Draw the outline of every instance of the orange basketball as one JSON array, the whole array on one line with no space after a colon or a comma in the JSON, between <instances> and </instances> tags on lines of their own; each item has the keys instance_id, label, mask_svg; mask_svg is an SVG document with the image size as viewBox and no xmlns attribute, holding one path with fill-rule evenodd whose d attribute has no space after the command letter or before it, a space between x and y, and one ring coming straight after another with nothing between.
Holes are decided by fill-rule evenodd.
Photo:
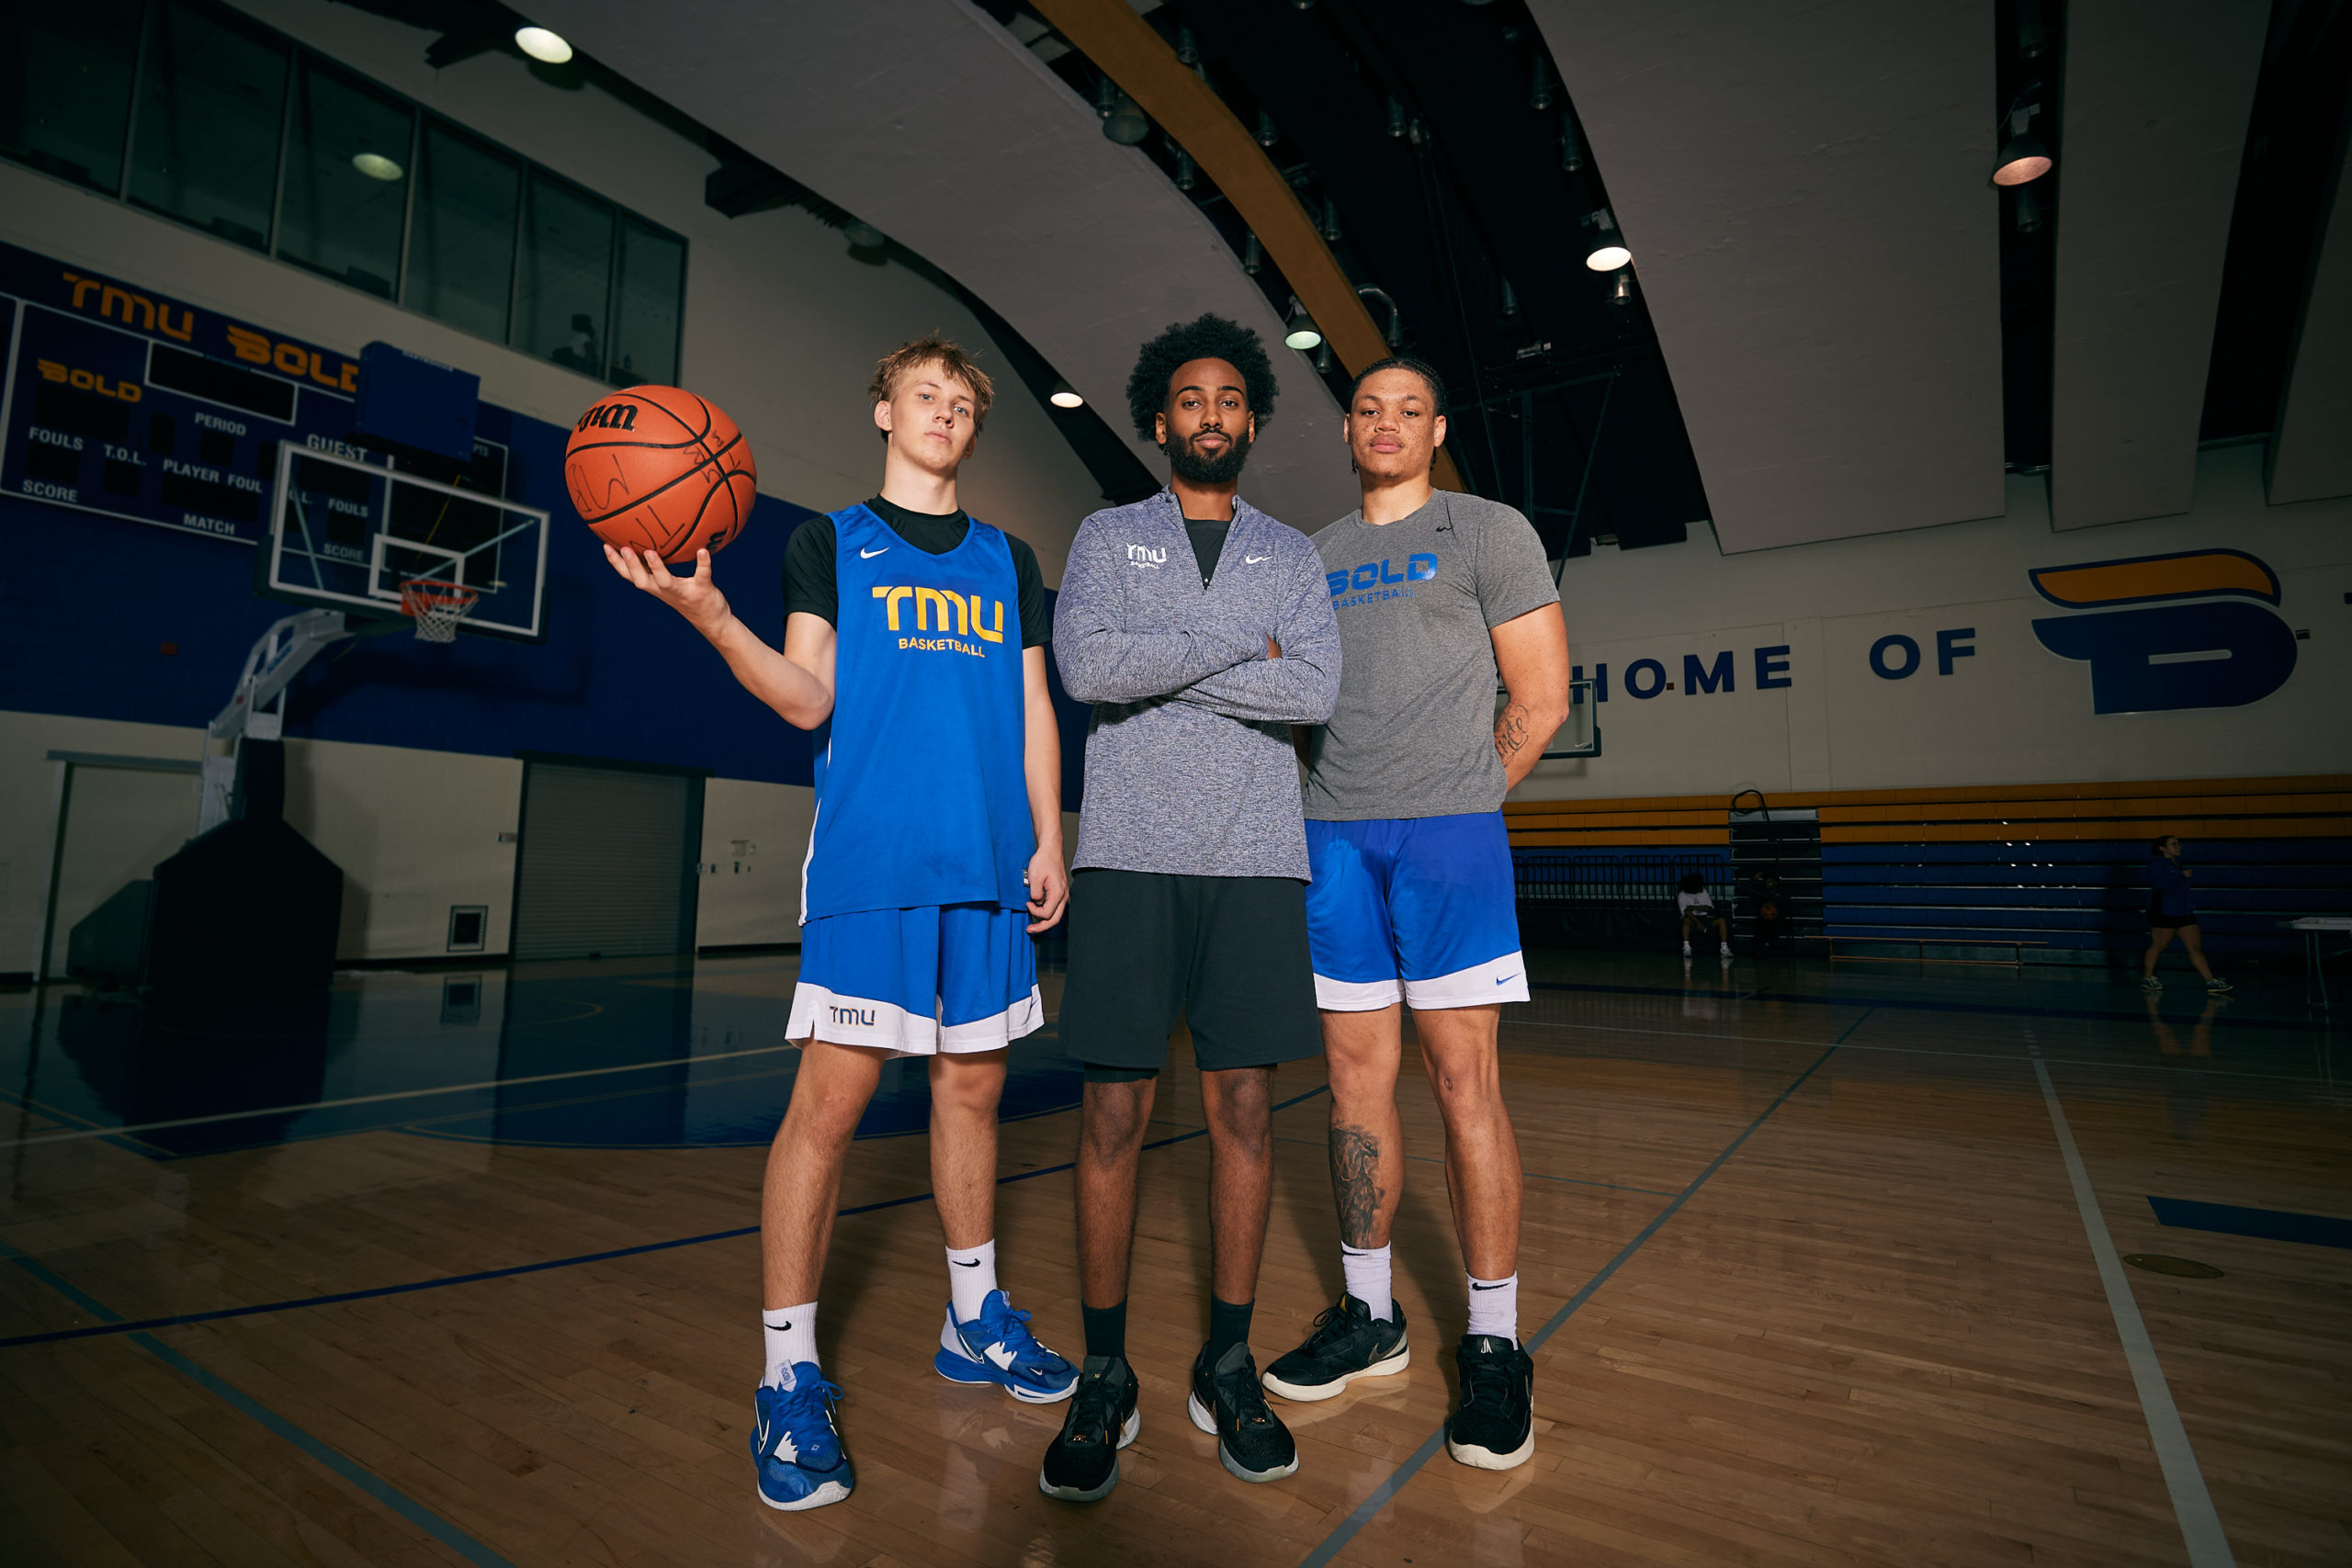
<instances>
[{"instance_id":1,"label":"orange basketball","mask_svg":"<svg viewBox=\"0 0 2352 1568\"><path fill-rule=\"evenodd\" d=\"M572 503L594 533L612 546L653 551L667 561L691 560L698 549L718 550L734 538L749 519L756 492L755 467L748 444L728 415L695 394L675 388L647 385L611 393L585 411L567 445L565 477Z\"/></svg>"}]
</instances>

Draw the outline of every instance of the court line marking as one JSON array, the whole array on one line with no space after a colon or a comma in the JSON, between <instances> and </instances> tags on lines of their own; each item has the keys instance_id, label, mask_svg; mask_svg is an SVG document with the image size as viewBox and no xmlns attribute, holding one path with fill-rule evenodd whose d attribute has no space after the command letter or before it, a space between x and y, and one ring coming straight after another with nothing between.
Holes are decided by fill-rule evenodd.
<instances>
[{"instance_id":1,"label":"court line marking","mask_svg":"<svg viewBox=\"0 0 2352 1568\"><path fill-rule=\"evenodd\" d=\"M1700 998L1722 1000L1748 999L1824 1006L1936 1011L1967 1014L2133 1022L2146 1022L2149 1014L2118 1010L2042 1008L1867 996L1816 995L1780 991L1762 986L1736 999L1729 992L1672 987L1530 980L1530 987L1535 989L1668 998ZM2211 1021L2217 1027L2316 1033L2328 1033L2331 1024L2303 1021L2218 1016ZM2172 1013L2158 1015L2161 1022L2194 1026L2205 1021L2200 1015Z\"/></svg>"},{"instance_id":2,"label":"court line marking","mask_svg":"<svg viewBox=\"0 0 2352 1568\"><path fill-rule=\"evenodd\" d=\"M710 1062L800 1049L797 1044L776 1045L446 1086L441 1086L122 1125L98 1126L0 1140L1 1148L120 1135L424 1097L479 1091L528 1084L656 1068L693 1066Z\"/></svg>"},{"instance_id":3,"label":"court line marking","mask_svg":"<svg viewBox=\"0 0 2352 1568\"><path fill-rule=\"evenodd\" d=\"M2046 1064L2037 1056L2032 1065L2137 1394L2192 1568L2232 1568L2235 1561L2108 1228Z\"/></svg>"},{"instance_id":4,"label":"court line marking","mask_svg":"<svg viewBox=\"0 0 2352 1568\"><path fill-rule=\"evenodd\" d=\"M346 1455L282 1416L178 1351L126 1324L132 1342L467 1561L484 1568L518 1568L511 1561ZM111 1310L33 1258L0 1240L0 1255L93 1315L121 1320Z\"/></svg>"},{"instance_id":5,"label":"court line marking","mask_svg":"<svg viewBox=\"0 0 2352 1568\"><path fill-rule=\"evenodd\" d=\"M2265 1081L2310 1083L2313 1075L2263 1073L2213 1065L2211 1058L2180 1057L2154 1062L2051 1056L2044 1059L2059 1064L2095 1069L2160 1071L2193 1071L2202 1074L2242 1077ZM1614 1024L1587 1024L1539 1020L1506 1020L1504 1028L1525 1027L1659 1035L1705 1043L1780 1043L1812 1048L1823 1044L1820 1041L1746 1034L1707 1033ZM2014 1064L2029 1059L2030 1047L2015 1052L1980 1052L1935 1047L1876 1045L1849 1046L1848 1050L1863 1053L1917 1055L1986 1060Z\"/></svg>"},{"instance_id":6,"label":"court line marking","mask_svg":"<svg viewBox=\"0 0 2352 1568\"><path fill-rule=\"evenodd\" d=\"M1522 1344L1531 1355L1595 1294L1729 1159L1838 1049L1876 1009L1869 1009L1801 1073L1679 1193ZM1300 1562L1300 1568L1324 1568L1401 1490L1443 1447L1446 1423L1442 1422L1435 1432L1368 1495Z\"/></svg>"},{"instance_id":7,"label":"court line marking","mask_svg":"<svg viewBox=\"0 0 2352 1568\"><path fill-rule=\"evenodd\" d=\"M596 1252L391 1285L137 1320L127 1320L98 1307L60 1277L0 1239L0 1251L104 1321L98 1324L0 1338L1 1349L220 1321L415 1292L551 1270L756 1235L761 1226L754 1224ZM835 1218L851 1217L931 1200L934 1192L927 1191L840 1209ZM1074 1160L998 1178L997 1187L1074 1169ZM1144 1144L1143 1153L1207 1135L1209 1129L1204 1126ZM1289 1109L1329 1090L1326 1083L1271 1107L1270 1113Z\"/></svg>"}]
</instances>

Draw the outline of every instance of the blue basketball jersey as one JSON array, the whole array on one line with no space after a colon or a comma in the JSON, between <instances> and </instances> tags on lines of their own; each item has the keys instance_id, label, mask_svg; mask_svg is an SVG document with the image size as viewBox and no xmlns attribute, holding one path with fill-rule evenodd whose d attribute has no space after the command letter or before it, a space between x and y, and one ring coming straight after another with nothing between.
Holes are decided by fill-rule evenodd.
<instances>
[{"instance_id":1,"label":"blue basketball jersey","mask_svg":"<svg viewBox=\"0 0 2352 1568\"><path fill-rule=\"evenodd\" d=\"M1001 531L973 519L957 547L940 557L914 548L861 503L835 513L838 611L834 708L818 740L815 777L817 813L803 884L803 919L866 910L965 903L1024 905L1023 874L1035 847L1023 772L1024 693L1017 579L1009 545Z\"/></svg>"}]
</instances>

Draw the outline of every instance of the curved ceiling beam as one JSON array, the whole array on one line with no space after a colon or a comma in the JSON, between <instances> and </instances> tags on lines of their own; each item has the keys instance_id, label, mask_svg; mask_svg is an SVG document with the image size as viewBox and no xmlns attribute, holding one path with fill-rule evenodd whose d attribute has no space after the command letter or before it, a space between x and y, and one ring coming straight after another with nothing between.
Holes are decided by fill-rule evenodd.
<instances>
[{"instance_id":1,"label":"curved ceiling beam","mask_svg":"<svg viewBox=\"0 0 2352 1568\"><path fill-rule=\"evenodd\" d=\"M1127 427L1125 389L1139 345L1171 321L1216 310L1278 342L1283 323L1211 223L1142 152L1107 141L1094 109L1010 33L967 0L892 0L891 5L780 6L747 0L669 0L653 28L637 0L535 0L533 16L622 74L933 263L999 313L1116 427L1156 475L1166 475L1166 457ZM1319 384L1296 389L1253 451L1244 488L1252 503L1310 532L1357 504L1333 399ZM836 331L822 315L779 295L774 307L815 338ZM1037 538L1048 581L1056 581L1062 545ZM763 280L740 277L731 286L751 297ZM935 324L910 319L908 335Z\"/></svg>"},{"instance_id":2,"label":"curved ceiling beam","mask_svg":"<svg viewBox=\"0 0 2352 1568\"><path fill-rule=\"evenodd\" d=\"M1393 353L1358 293L1289 185L1246 127L1125 0L1031 0L1038 13L1125 90L1210 176L1260 241L1347 369L1352 373ZM1438 450L1432 477L1441 489L1464 489L1448 452Z\"/></svg>"}]
</instances>

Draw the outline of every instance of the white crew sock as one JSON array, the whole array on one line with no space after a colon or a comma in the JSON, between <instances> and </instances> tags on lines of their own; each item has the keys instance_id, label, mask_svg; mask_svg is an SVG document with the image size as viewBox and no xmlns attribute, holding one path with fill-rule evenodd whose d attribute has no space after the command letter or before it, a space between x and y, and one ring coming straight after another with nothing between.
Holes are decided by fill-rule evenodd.
<instances>
[{"instance_id":1,"label":"white crew sock","mask_svg":"<svg viewBox=\"0 0 2352 1568\"><path fill-rule=\"evenodd\" d=\"M782 1308L763 1310L763 1318L765 1368L762 1385L788 1388L793 1384L792 1368L802 1363L816 1364L819 1360L814 1327L818 1303L812 1303Z\"/></svg>"},{"instance_id":2,"label":"white crew sock","mask_svg":"<svg viewBox=\"0 0 2352 1568\"><path fill-rule=\"evenodd\" d=\"M998 1289L995 1244L993 1238L969 1249L946 1248L954 1314L957 1323L968 1323L978 1316L989 1292Z\"/></svg>"},{"instance_id":3,"label":"white crew sock","mask_svg":"<svg viewBox=\"0 0 2352 1568\"><path fill-rule=\"evenodd\" d=\"M1346 1292L1365 1303L1374 1320L1393 1321L1391 1247L1385 1245L1377 1248L1361 1249L1342 1244L1342 1259Z\"/></svg>"},{"instance_id":4,"label":"white crew sock","mask_svg":"<svg viewBox=\"0 0 2352 1568\"><path fill-rule=\"evenodd\" d=\"M1468 1276L1469 1316L1468 1334L1494 1336L1517 1343L1517 1308L1518 1277L1516 1273L1504 1280L1486 1280Z\"/></svg>"}]
</instances>

